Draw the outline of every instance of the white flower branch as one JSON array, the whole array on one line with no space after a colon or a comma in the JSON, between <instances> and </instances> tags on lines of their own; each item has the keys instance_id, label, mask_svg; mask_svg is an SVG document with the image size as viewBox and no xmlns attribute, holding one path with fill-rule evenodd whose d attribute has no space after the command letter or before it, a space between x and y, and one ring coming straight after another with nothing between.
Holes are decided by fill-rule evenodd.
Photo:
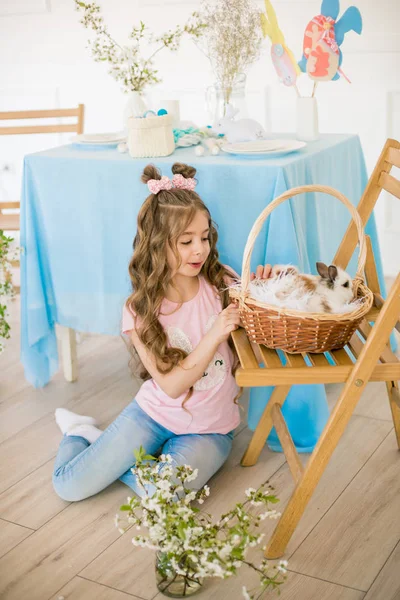
<instances>
[{"instance_id":1,"label":"white flower branch","mask_svg":"<svg viewBox=\"0 0 400 600\"><path fill-rule=\"evenodd\" d=\"M121 85L124 92L136 91L141 92L147 87L161 81L154 66L154 56L164 48L174 51L178 50L183 35L187 34L195 40L199 39L203 33L205 26L200 20L198 13L193 13L190 20L183 28L179 26L159 36L154 36L141 20L140 25L132 28L129 38L133 43L129 46L119 45L109 33L102 16L100 6L95 2L87 3L81 0L74 0L76 8L82 15L81 22L85 28L90 29L96 34L93 41L89 41L89 46L93 59L97 62L109 62L109 74ZM141 45L144 41L150 44L156 44L159 46L146 59L141 56Z\"/></svg>"},{"instance_id":2,"label":"white flower branch","mask_svg":"<svg viewBox=\"0 0 400 600\"><path fill-rule=\"evenodd\" d=\"M210 488L206 485L198 490L187 486L197 478L197 470L188 465L175 466L170 455L162 455L157 459L145 453L141 447L135 454L136 462L132 472L136 477L143 494L142 498L128 498L128 503L119 509L126 515L126 523L117 515L116 525L122 533L130 525L135 525L140 531L142 527L147 528L147 535L137 535L131 540L134 545L153 549L162 555L165 569L189 579L197 581L209 577L226 578L237 574L237 570L244 564L259 573L262 591L268 588L277 588L283 583L288 563L282 562L272 567L265 558L258 567L246 559L247 550L260 544L265 535L252 531L252 527L257 528L265 518L277 518L280 514L268 508L270 504L276 504L278 500L268 482L264 482L258 489L250 488L246 491L246 500L238 503L214 524L209 513L203 513L193 504L196 500L201 505L210 494ZM252 514L250 508L265 505L269 510L258 515ZM245 597L253 598L246 589Z\"/></svg>"}]
</instances>

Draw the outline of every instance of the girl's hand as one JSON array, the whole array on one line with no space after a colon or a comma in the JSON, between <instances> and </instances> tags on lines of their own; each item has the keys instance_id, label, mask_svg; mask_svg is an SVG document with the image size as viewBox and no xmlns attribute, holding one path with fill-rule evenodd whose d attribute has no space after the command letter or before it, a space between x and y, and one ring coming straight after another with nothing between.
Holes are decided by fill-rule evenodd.
<instances>
[{"instance_id":1,"label":"girl's hand","mask_svg":"<svg viewBox=\"0 0 400 600\"><path fill-rule=\"evenodd\" d=\"M260 265L257 266L256 273L251 273L250 277L250 281L252 281L257 278L258 279L266 279L270 278L272 270L272 266L269 264L264 265L266 266Z\"/></svg>"},{"instance_id":2,"label":"girl's hand","mask_svg":"<svg viewBox=\"0 0 400 600\"><path fill-rule=\"evenodd\" d=\"M218 316L209 332L219 344L228 339L231 332L235 330L239 327L240 321L239 310L237 304L231 303L228 307L223 310Z\"/></svg>"}]
</instances>

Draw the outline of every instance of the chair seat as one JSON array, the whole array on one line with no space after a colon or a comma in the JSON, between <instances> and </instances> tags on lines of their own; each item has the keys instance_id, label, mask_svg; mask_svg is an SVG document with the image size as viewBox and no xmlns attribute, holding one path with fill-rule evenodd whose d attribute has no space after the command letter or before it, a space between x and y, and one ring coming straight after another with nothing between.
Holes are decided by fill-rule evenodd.
<instances>
[{"instance_id":1,"label":"chair seat","mask_svg":"<svg viewBox=\"0 0 400 600\"><path fill-rule=\"evenodd\" d=\"M299 354L291 354L281 351L277 352L262 345L250 343L244 329L239 329L233 332L232 336L240 361L240 366L236 373L236 380L239 386L274 386L300 384L335 383L345 382L349 376L358 357L372 328L366 320L364 320L345 348L320 354L305 353ZM391 381L400 379L400 361L390 349L386 347L372 373L369 381ZM257 356L263 360L260 366Z\"/></svg>"}]
</instances>

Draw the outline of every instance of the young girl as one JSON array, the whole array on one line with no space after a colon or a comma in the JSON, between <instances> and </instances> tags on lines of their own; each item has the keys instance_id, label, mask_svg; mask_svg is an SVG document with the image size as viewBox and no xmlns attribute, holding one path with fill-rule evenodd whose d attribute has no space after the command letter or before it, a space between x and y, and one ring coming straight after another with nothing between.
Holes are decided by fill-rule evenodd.
<instances>
[{"instance_id":1,"label":"young girl","mask_svg":"<svg viewBox=\"0 0 400 600\"><path fill-rule=\"evenodd\" d=\"M133 290L124 307L122 332L128 334L141 363L141 376L144 382L136 397L104 432L96 428L94 420L63 409L56 409L56 420L64 436L56 459L53 480L56 493L67 501L78 501L97 493L119 478L138 494L142 493L130 470L134 463L133 450L142 446L150 455L160 451L171 456L175 465L189 464L199 472L193 486L197 489L203 486L225 462L231 450L233 433L240 421L237 399L239 392L233 373L237 362L229 334L239 326L238 308L229 302L227 286L235 274L219 262L216 246L217 234L208 209L195 191L195 168L175 163L172 168L173 178L162 177L154 166L148 164L142 175L142 181L147 184L150 193L139 212L133 255L129 267ZM270 269L259 267L256 275L267 277Z\"/></svg>"}]
</instances>

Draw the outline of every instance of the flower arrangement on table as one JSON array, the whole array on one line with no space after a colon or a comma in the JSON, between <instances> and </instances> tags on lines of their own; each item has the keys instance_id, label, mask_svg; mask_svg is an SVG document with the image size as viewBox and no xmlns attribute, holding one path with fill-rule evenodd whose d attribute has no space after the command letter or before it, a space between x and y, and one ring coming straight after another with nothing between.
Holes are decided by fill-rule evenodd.
<instances>
[{"instance_id":1,"label":"flower arrangement on table","mask_svg":"<svg viewBox=\"0 0 400 600\"><path fill-rule=\"evenodd\" d=\"M204 579L213 577L226 578L237 574L239 568L245 564L260 575L261 590L257 589L257 595L268 588L278 588L285 580L287 561L281 561L273 566L264 558L258 566L246 558L248 549L259 545L264 535L253 531L265 518L276 519L281 515L269 506L277 503L278 499L265 481L258 489L249 488L246 492L246 500L237 504L214 523L210 514L201 511L193 502L203 503L210 493L208 485L197 491L190 489L188 484L197 478L197 470L187 465L174 467L170 455L162 455L157 458L146 454L142 447L135 451L136 463L132 470L143 493L142 497L128 498L128 502L119 508L126 517L116 516L116 525L122 534L131 524L139 530L143 527L147 529L147 535L137 535L131 540L135 546L147 547L157 552L156 569L157 586L163 594L175 597L186 597L199 590ZM266 511L256 516L249 509L265 505ZM249 600L256 597L243 586L243 597Z\"/></svg>"},{"instance_id":2,"label":"flower arrangement on table","mask_svg":"<svg viewBox=\"0 0 400 600\"><path fill-rule=\"evenodd\" d=\"M7 320L7 299L14 295L14 291L11 278L11 265L9 261L10 244L13 240L13 238L6 236L2 230L0 230L0 354L4 349L4 345L2 341L10 338L10 326ZM4 305L1 301L6 302Z\"/></svg>"},{"instance_id":3,"label":"flower arrangement on table","mask_svg":"<svg viewBox=\"0 0 400 600\"><path fill-rule=\"evenodd\" d=\"M151 33L141 20L139 26L134 26L129 36L131 45L119 45L110 34L104 22L100 6L95 2L87 3L82 0L74 0L76 8L82 15L81 23L87 28L95 31L95 37L93 41L88 41L92 56L96 62L106 62L110 65L109 74L120 84L125 93L133 91L141 93L149 86L159 83L161 80L154 66L154 58L157 53L166 48L175 52L179 47L182 37L186 34L195 39L199 39L203 32L205 25L198 18L198 13L194 12L186 25L156 36ZM157 46L146 59L142 55L142 42Z\"/></svg>"},{"instance_id":4,"label":"flower arrangement on table","mask_svg":"<svg viewBox=\"0 0 400 600\"><path fill-rule=\"evenodd\" d=\"M202 4L198 18L204 25L203 34L198 44L210 61L218 83L223 91L225 106L229 104L232 91L237 80L258 58L260 54L262 41L262 33L260 21L260 13L251 0L205 0Z\"/></svg>"}]
</instances>

